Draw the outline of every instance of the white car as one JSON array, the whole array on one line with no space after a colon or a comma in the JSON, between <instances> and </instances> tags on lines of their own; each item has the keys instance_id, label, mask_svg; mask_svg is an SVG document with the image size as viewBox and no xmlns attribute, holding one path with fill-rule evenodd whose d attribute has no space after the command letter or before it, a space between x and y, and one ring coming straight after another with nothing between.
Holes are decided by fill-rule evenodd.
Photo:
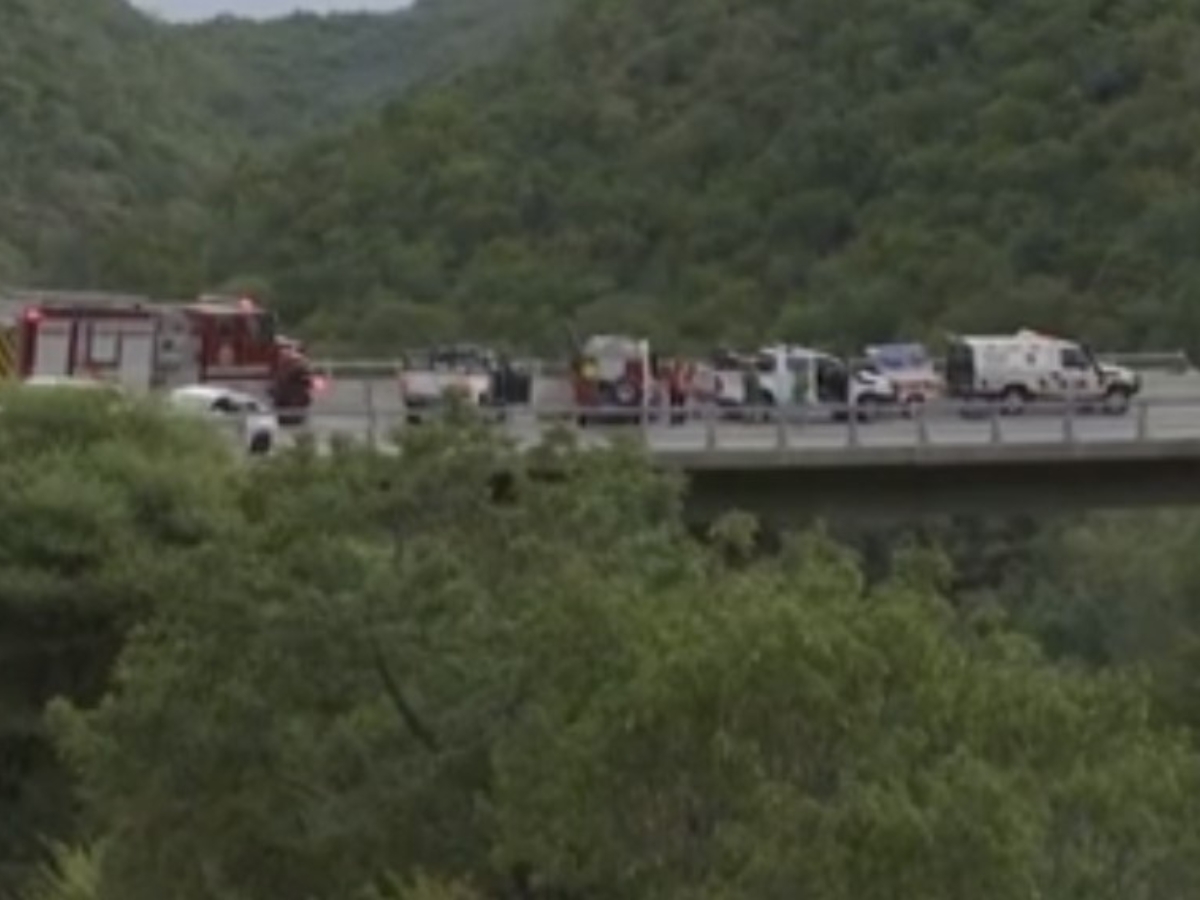
<instances>
[{"instance_id":1,"label":"white car","mask_svg":"<svg viewBox=\"0 0 1200 900\"><path fill-rule=\"evenodd\" d=\"M169 394L168 401L172 407L228 424L240 438L250 455L267 455L276 444L279 431L279 424L276 415L259 399L249 394L220 386L200 384L177 388Z\"/></svg>"}]
</instances>

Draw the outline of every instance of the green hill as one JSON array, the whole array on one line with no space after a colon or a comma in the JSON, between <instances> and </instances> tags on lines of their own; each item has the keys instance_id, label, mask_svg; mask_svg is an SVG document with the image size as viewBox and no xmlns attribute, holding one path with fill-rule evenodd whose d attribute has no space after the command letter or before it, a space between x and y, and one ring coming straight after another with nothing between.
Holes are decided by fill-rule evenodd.
<instances>
[{"instance_id":1,"label":"green hill","mask_svg":"<svg viewBox=\"0 0 1200 900\"><path fill-rule=\"evenodd\" d=\"M1200 6L1193 0L699 0L582 0L548 40L489 70L391 107L369 125L236 175L214 205L219 218L206 245L212 274L265 284L292 315L309 318L310 330L366 350L434 332L461 330L522 343L555 344L567 320L582 328L636 328L692 344L770 334L839 343L904 334L927 337L943 328L1007 328L1023 324L1076 331L1108 345L1200 343L1200 264L1196 257L1200 71L1192 61L1200 36ZM137 274L136 248L126 247L126 273Z\"/></svg>"},{"instance_id":2,"label":"green hill","mask_svg":"<svg viewBox=\"0 0 1200 900\"><path fill-rule=\"evenodd\" d=\"M89 237L110 228L135 204L165 206L186 191L190 182L228 154L229 146L197 101L188 78L191 60L180 52L166 31L118 0L96 0L86 3L47 3L40 0L6 0L0 7L0 279L57 277L67 283L85 283L93 270Z\"/></svg>"},{"instance_id":3,"label":"green hill","mask_svg":"<svg viewBox=\"0 0 1200 900\"><path fill-rule=\"evenodd\" d=\"M109 236L136 227L150 214L158 226L181 233L202 225L208 214L198 202L216 174L228 172L238 159L349 119L412 85L445 79L501 50L558 0L430 0L395 14L322 17L304 15L267 23L225 20L202 26L170 26L147 17L120 0L56 3L39 0L4 0L0 5L0 282L37 282L80 287L105 282L113 267ZM203 259L194 249L183 280L201 277Z\"/></svg>"},{"instance_id":4,"label":"green hill","mask_svg":"<svg viewBox=\"0 0 1200 900\"><path fill-rule=\"evenodd\" d=\"M181 29L180 39L212 62L210 105L214 113L253 139L278 142L349 122L367 106L380 106L403 90L440 81L495 57L560 4L562 0L420 0L411 7L389 14L298 14L284 19L259 22L225 18Z\"/></svg>"}]
</instances>

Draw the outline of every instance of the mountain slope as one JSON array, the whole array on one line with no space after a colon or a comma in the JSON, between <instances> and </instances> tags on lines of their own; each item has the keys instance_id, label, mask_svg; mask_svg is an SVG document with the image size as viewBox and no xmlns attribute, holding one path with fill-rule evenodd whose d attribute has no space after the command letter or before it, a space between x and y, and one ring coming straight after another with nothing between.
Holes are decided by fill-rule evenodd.
<instances>
[{"instance_id":1,"label":"mountain slope","mask_svg":"<svg viewBox=\"0 0 1200 900\"><path fill-rule=\"evenodd\" d=\"M162 29L118 0L97 0L84 4L59 4L28 0L5 0L0 10L0 278L41 277L53 272L70 281L87 282L91 269L87 236L110 226L135 204L163 204L186 190L190 181L225 155L226 148L188 84L189 67Z\"/></svg>"},{"instance_id":2,"label":"mountain slope","mask_svg":"<svg viewBox=\"0 0 1200 900\"><path fill-rule=\"evenodd\" d=\"M76 287L97 285L112 268L109 235L152 217L157 229L186 230L203 221L204 211L198 202L211 179L243 157L349 119L412 84L447 78L506 46L561 0L432 0L400 13L333 17L299 16L269 24L228 20L196 27L167 26L140 13L121 0L90 0L86 3L51 3L40 0L0 0L0 282L40 282ZM202 278L202 258L192 247L183 281Z\"/></svg>"},{"instance_id":3,"label":"mountain slope","mask_svg":"<svg viewBox=\"0 0 1200 900\"><path fill-rule=\"evenodd\" d=\"M318 15L301 13L281 20L257 22L226 18L181 29L180 39L211 61L212 107L215 114L255 140L287 140L351 120L363 107L379 105L405 89L445 79L503 53L511 42L554 13L563 0L420 0L412 6L394 13Z\"/></svg>"},{"instance_id":4,"label":"mountain slope","mask_svg":"<svg viewBox=\"0 0 1200 900\"><path fill-rule=\"evenodd\" d=\"M1198 341L1200 310L1189 298L1200 289L1194 242L1200 207L1195 175L1200 164L1200 71L1190 62L1200 41L1200 14L1196 0L770 0L583 0L549 41L488 72L401 104L339 140L323 140L264 169L246 170L226 187L211 244L213 274L253 277L316 331L356 344L388 344L420 332L461 329L526 343L554 343L570 317L582 327L635 328L689 342L774 334L838 343L903 334L931 336L943 327L1008 328L1022 323L1077 330L1109 345Z\"/></svg>"}]
</instances>

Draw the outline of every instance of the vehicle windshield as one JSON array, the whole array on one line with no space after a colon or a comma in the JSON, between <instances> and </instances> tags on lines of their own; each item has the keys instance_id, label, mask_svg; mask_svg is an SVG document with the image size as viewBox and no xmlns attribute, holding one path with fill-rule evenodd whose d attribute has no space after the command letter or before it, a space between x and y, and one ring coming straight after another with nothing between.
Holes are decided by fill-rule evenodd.
<instances>
[{"instance_id":1,"label":"vehicle windshield","mask_svg":"<svg viewBox=\"0 0 1200 900\"><path fill-rule=\"evenodd\" d=\"M1101 360L1097 358L1090 345L1086 344L1080 344L1078 348L1083 357L1090 368L1097 370L1101 369Z\"/></svg>"},{"instance_id":2,"label":"vehicle windshield","mask_svg":"<svg viewBox=\"0 0 1200 900\"><path fill-rule=\"evenodd\" d=\"M425 371L467 373L479 373L491 371L495 366L495 356L485 349L470 347L437 347L405 352L405 367L413 371Z\"/></svg>"},{"instance_id":3,"label":"vehicle windshield","mask_svg":"<svg viewBox=\"0 0 1200 900\"><path fill-rule=\"evenodd\" d=\"M1091 354L1084 347L1073 345L1065 345L1061 351L1061 364L1064 368L1078 370L1097 369L1097 364Z\"/></svg>"}]
</instances>

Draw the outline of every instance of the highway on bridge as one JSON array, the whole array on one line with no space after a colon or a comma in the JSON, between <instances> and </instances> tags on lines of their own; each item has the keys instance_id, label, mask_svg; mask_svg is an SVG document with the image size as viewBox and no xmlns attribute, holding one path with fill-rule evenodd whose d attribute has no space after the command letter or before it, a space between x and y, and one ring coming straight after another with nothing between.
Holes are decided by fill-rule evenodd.
<instances>
[{"instance_id":1,"label":"highway on bridge","mask_svg":"<svg viewBox=\"0 0 1200 900\"><path fill-rule=\"evenodd\" d=\"M911 420L896 415L866 423L820 421L748 423L691 420L686 423L576 429L583 445L600 446L617 436L643 442L657 462L688 472L693 500L706 509L746 508L762 514L794 515L860 509L868 512L929 513L1200 504L1200 372L1181 375L1146 373L1144 394L1124 416L1030 408L1021 416L964 418L958 405L933 408ZM404 424L404 408L394 382L337 383L314 408L311 431L322 446L336 435L388 445L388 435ZM502 429L523 446L534 445L552 425L531 408L510 410Z\"/></svg>"},{"instance_id":2,"label":"highway on bridge","mask_svg":"<svg viewBox=\"0 0 1200 900\"><path fill-rule=\"evenodd\" d=\"M1010 446L1063 443L1068 440L1081 443L1149 440L1200 439L1200 372L1181 375L1148 373L1140 404L1122 416L1079 413L1068 418L1060 409L1031 410L1018 417L963 418L957 405L931 409L920 419L906 419L896 415L859 425L815 419L805 422L791 421L782 428L776 423L706 422L696 419L680 425L653 421L644 428L635 426L578 429L585 443L594 444L619 436L641 438L651 451L777 451L782 447L794 451L862 451L881 447L1006 445ZM405 425L404 407L395 383L387 380L337 382L314 406L311 430L320 442L339 434L359 440L385 440L392 431ZM522 443L535 443L551 425L530 409L511 409L505 431Z\"/></svg>"}]
</instances>

